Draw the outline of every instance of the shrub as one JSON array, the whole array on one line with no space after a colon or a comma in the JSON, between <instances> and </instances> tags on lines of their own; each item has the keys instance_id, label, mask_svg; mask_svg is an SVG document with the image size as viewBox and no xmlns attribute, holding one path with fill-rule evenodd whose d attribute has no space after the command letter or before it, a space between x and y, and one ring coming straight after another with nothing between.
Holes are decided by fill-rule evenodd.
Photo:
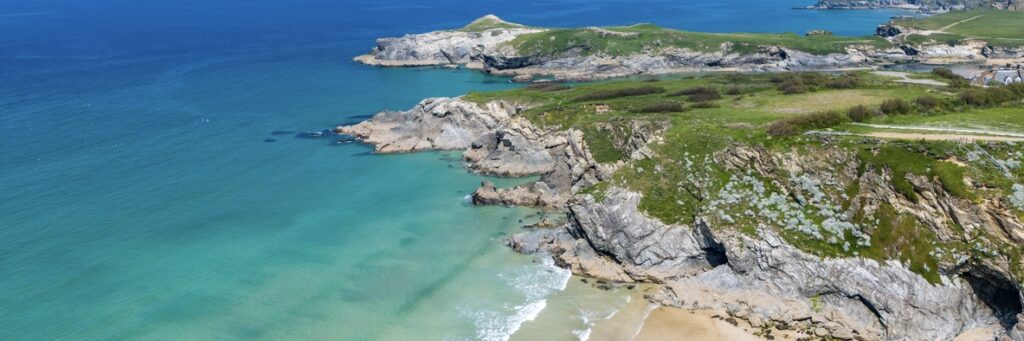
<instances>
[{"instance_id":1,"label":"shrub","mask_svg":"<svg viewBox=\"0 0 1024 341\"><path fill-rule=\"evenodd\" d=\"M805 93L809 91L808 87L798 81L792 81L790 82L783 83L778 86L779 91L786 95Z\"/></svg>"},{"instance_id":2,"label":"shrub","mask_svg":"<svg viewBox=\"0 0 1024 341\"><path fill-rule=\"evenodd\" d=\"M737 86L732 86L727 89L726 88L725 94L733 96L740 95L743 93L743 89L741 87Z\"/></svg>"},{"instance_id":3,"label":"shrub","mask_svg":"<svg viewBox=\"0 0 1024 341\"><path fill-rule=\"evenodd\" d=\"M650 94L661 93L665 91L663 88L651 86L645 86L641 87L637 87L617 89L599 90L581 95L574 98L575 101L581 101L600 100L624 97L648 95Z\"/></svg>"},{"instance_id":4,"label":"shrub","mask_svg":"<svg viewBox=\"0 0 1024 341\"><path fill-rule=\"evenodd\" d=\"M943 68L939 67L941 68L936 68L931 71L932 74L941 78L950 79L958 78L962 78L954 73L951 69L945 68Z\"/></svg>"},{"instance_id":5,"label":"shrub","mask_svg":"<svg viewBox=\"0 0 1024 341\"><path fill-rule=\"evenodd\" d=\"M986 88L973 88L965 89L960 92L960 99L967 105L978 107L988 107L1019 100L1024 99L1024 85L1018 84Z\"/></svg>"},{"instance_id":6,"label":"shrub","mask_svg":"<svg viewBox=\"0 0 1024 341\"><path fill-rule=\"evenodd\" d=\"M843 76L830 79L826 82L826 87L832 89L849 89L857 87L859 85L859 81L857 78L849 76Z\"/></svg>"},{"instance_id":7,"label":"shrub","mask_svg":"<svg viewBox=\"0 0 1024 341\"><path fill-rule=\"evenodd\" d=\"M925 111L929 111L939 107L942 105L940 99L930 95L923 95L915 99L914 103L920 108Z\"/></svg>"},{"instance_id":8,"label":"shrub","mask_svg":"<svg viewBox=\"0 0 1024 341\"><path fill-rule=\"evenodd\" d=\"M718 107L718 105L711 101L699 101L693 104L694 109L695 108L714 108Z\"/></svg>"},{"instance_id":9,"label":"shrub","mask_svg":"<svg viewBox=\"0 0 1024 341\"><path fill-rule=\"evenodd\" d=\"M847 120L843 115L837 112L832 111L826 112L796 116L776 121L770 124L767 131L770 135L778 137L795 135L807 130L816 129L823 129L832 127L843 123Z\"/></svg>"},{"instance_id":10,"label":"shrub","mask_svg":"<svg viewBox=\"0 0 1024 341\"><path fill-rule=\"evenodd\" d=\"M674 102L656 102L644 106L634 110L634 112L643 113L658 113L677 112L681 112L685 110L682 105L678 103Z\"/></svg>"},{"instance_id":11,"label":"shrub","mask_svg":"<svg viewBox=\"0 0 1024 341\"><path fill-rule=\"evenodd\" d=\"M947 68L936 68L931 71L931 73L936 76L945 79L949 83L950 87L955 88L962 88L970 86L970 82L965 78L955 74L953 71Z\"/></svg>"},{"instance_id":12,"label":"shrub","mask_svg":"<svg viewBox=\"0 0 1024 341\"><path fill-rule=\"evenodd\" d=\"M562 84L546 82L541 83L531 83L524 88L528 90L533 90L549 92L569 89L569 87Z\"/></svg>"},{"instance_id":13,"label":"shrub","mask_svg":"<svg viewBox=\"0 0 1024 341\"><path fill-rule=\"evenodd\" d=\"M709 87L700 86L679 90L668 95L671 96L687 96L689 100L696 102L707 102L719 99L722 97L717 89Z\"/></svg>"},{"instance_id":14,"label":"shrub","mask_svg":"<svg viewBox=\"0 0 1024 341\"><path fill-rule=\"evenodd\" d=\"M912 113L911 112L913 108L906 100L898 99L890 99L883 102L880 109L883 114L890 115L899 115Z\"/></svg>"},{"instance_id":15,"label":"shrub","mask_svg":"<svg viewBox=\"0 0 1024 341\"><path fill-rule=\"evenodd\" d=\"M1014 94L1016 100L1024 99L1024 83L1013 83L1008 85L1004 86L1004 88Z\"/></svg>"},{"instance_id":16,"label":"shrub","mask_svg":"<svg viewBox=\"0 0 1024 341\"><path fill-rule=\"evenodd\" d=\"M859 105L848 109L847 115L852 121L857 122L863 122L867 120L871 117L875 115L875 112L863 105Z\"/></svg>"}]
</instances>

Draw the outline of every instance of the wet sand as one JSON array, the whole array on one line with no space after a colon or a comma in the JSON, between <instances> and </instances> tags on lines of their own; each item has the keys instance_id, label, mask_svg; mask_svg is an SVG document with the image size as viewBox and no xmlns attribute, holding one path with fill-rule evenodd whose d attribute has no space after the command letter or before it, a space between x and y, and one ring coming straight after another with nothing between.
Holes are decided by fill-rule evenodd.
<instances>
[{"instance_id":1,"label":"wet sand","mask_svg":"<svg viewBox=\"0 0 1024 341\"><path fill-rule=\"evenodd\" d=\"M666 307L657 307L651 311L649 315L643 323L642 328L633 340L638 341L687 340L727 340L734 341L767 340L754 335L740 326L735 326L721 319L714 318L712 312L698 311L689 311L681 309Z\"/></svg>"}]
</instances>

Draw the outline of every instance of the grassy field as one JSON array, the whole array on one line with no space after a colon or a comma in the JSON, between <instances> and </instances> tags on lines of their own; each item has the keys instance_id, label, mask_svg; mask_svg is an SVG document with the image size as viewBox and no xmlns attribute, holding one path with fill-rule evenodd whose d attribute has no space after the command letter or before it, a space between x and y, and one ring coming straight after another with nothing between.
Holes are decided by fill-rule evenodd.
<instances>
[{"instance_id":1,"label":"grassy field","mask_svg":"<svg viewBox=\"0 0 1024 341\"><path fill-rule=\"evenodd\" d=\"M536 106L522 114L536 125L559 129L580 128L596 160L605 163L625 162L609 181L584 191L600 199L611 185L643 193L640 210L666 223L691 224L698 215L708 217L716 228L731 229L750 234L766 219L744 215L755 208L742 204L714 207L716 196L727 187L742 186L735 178L744 176L714 161L715 153L733 145L751 145L782 153L820 154L825 148L848 148L859 161L861 172L886 170L893 175L892 186L909 200L919 200L905 174L914 174L935 179L951 195L973 201L986 196L1009 196L1015 178L1024 179L1024 171L1017 167L1010 176L991 164L981 161L959 165L945 159L971 160L973 148L983 148L994 157L1009 160L1020 157L1020 148L1005 144L976 146L947 141L882 141L855 135L870 132L875 128L853 125L847 111L858 106L873 114L863 119L866 124L924 125L989 128L1024 132L1024 105L1011 103L987 107L973 107L960 100L961 89L894 83L892 79L865 72L837 75L811 74L716 74L658 79L633 79L564 86L536 86L499 92L467 94L466 99L478 102L500 99L531 103ZM782 236L805 251L828 257L861 256L880 260L899 259L933 283L939 281L938 264L955 250L967 250L971 247L962 243L943 244L937 241L934 233L909 214L890 208L867 215L863 212L853 219L873 241L870 245L857 244L857 238L848 232L838 236L819 227L820 237L777 225ZM656 157L632 161L621 144L637 124L648 127L666 127L661 142L651 146ZM810 127L853 135L830 136L826 142L819 136L799 134ZM826 189L834 198L851 197L856 191L857 181L853 180L846 189ZM772 135L772 126L792 121L798 134ZM787 183L789 175L779 173L761 179L770 192L777 183ZM820 209L811 206L801 209L807 220L823 225ZM882 114L886 103L899 101L910 108L897 114ZM805 118L830 110L836 121L809 121ZM1004 254L1022 254L1018 247L992 242ZM833 205L851 208L851 199L841 199ZM982 189L964 181L965 177L983 185ZM838 170L843 164L822 167Z\"/></svg>"},{"instance_id":2,"label":"grassy field","mask_svg":"<svg viewBox=\"0 0 1024 341\"><path fill-rule=\"evenodd\" d=\"M754 52L764 46L781 46L814 54L843 53L846 47L853 45L867 45L886 48L889 44L883 39L876 37L804 36L791 33L773 34L747 33L732 33L726 34L691 32L669 29L649 24L629 26L618 27L567 29L558 29L522 36L510 43L523 55L558 55L573 49L579 49L584 55L599 54L617 56L634 54L672 47L701 51L716 51L741 53Z\"/></svg>"},{"instance_id":3,"label":"grassy field","mask_svg":"<svg viewBox=\"0 0 1024 341\"><path fill-rule=\"evenodd\" d=\"M939 33L932 36L912 35L908 38L911 43L920 43L930 41L939 42L960 41L966 39L978 39L985 40L992 44L1004 46L1017 46L1024 45L1024 12L1018 11L1008 11L989 9L979 9L967 11L956 11L923 18L895 20L895 24L922 30L941 31L946 33Z\"/></svg>"},{"instance_id":4,"label":"grassy field","mask_svg":"<svg viewBox=\"0 0 1024 341\"><path fill-rule=\"evenodd\" d=\"M1024 132L1024 109L1017 107L998 107L992 108L973 109L961 112L951 112L932 115L916 115L880 117L871 121L871 123L913 126L921 126L945 128L955 127L960 128L980 129L1011 132Z\"/></svg>"},{"instance_id":5,"label":"grassy field","mask_svg":"<svg viewBox=\"0 0 1024 341\"><path fill-rule=\"evenodd\" d=\"M525 28L527 26L506 22L494 16L485 16L475 20L469 24L460 29L460 31L471 32L481 32L494 29Z\"/></svg>"}]
</instances>

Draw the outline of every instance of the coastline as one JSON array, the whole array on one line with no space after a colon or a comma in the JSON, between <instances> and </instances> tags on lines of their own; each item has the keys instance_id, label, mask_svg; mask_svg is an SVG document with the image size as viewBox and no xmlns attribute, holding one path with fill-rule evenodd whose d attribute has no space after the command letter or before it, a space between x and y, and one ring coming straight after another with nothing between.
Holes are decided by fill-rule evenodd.
<instances>
[{"instance_id":1,"label":"coastline","mask_svg":"<svg viewBox=\"0 0 1024 341\"><path fill-rule=\"evenodd\" d=\"M591 81L643 75L653 76L693 72L753 72L828 71L867 68L877 68L896 63L945 64L993 64L999 62L1024 63L1024 47L991 47L979 38L970 38L954 46L935 41L914 43L908 38L919 30L897 25L893 21L879 26L873 36L834 36L830 33L804 36L765 33L749 34L690 32L643 24L608 28L590 27L563 29L531 28L505 22L491 14L475 21L494 20L514 27L483 27L482 31L446 30L379 39L376 46L368 53L352 59L357 62L372 66L389 67L423 66L462 67L500 76L513 77L513 82L528 82L540 76L558 81ZM564 34L584 42L582 46L574 46L560 39ZM894 6L883 7L907 10L916 7ZM674 40L675 44L663 44L662 39Z\"/></svg>"},{"instance_id":2,"label":"coastline","mask_svg":"<svg viewBox=\"0 0 1024 341\"><path fill-rule=\"evenodd\" d=\"M474 204L538 207L567 214L567 224L539 224L507 238L507 244L518 253L550 254L558 266L577 274L616 283L659 283L659 287L643 297L646 301L697 311L712 311L733 321L763 328L778 326L785 330L841 339L877 339L889 335L914 338L953 337L977 325L988 325L997 320L982 298L965 286L944 278L937 286L899 262L850 257L823 258L788 243L778 231L759 224L752 233L713 227L730 222L717 216L698 216L692 225L667 224L647 215L639 207L643 193L616 187L604 188L600 198L580 191L606 180L623 163L603 164L596 162L580 130L545 129L533 125L524 113L540 103L519 102L513 98L495 98L484 101L467 97L427 99L408 111L381 113L359 124L334 129L376 146L377 152L386 153L436 149L462 150L467 169L493 175L532 174L541 176L537 181L511 188L498 188L485 182L473 195ZM797 169L836 173L825 176L861 183L857 194L870 203L884 202L918 212L945 212L936 205L951 205L961 212L978 212L971 203L955 199L927 179L916 180L922 188L942 195L934 202L916 202L896 192L883 175L832 164L854 165L858 155L832 146L808 155L770 152L758 146L731 146L705 157L732 171L757 172L763 176L777 169ZM640 161L652 156L652 148L662 143L663 128L633 124L624 136L627 160ZM968 269L977 273L1002 271L987 264ZM654 322L679 316L658 314ZM900 292L916 292L915 297L901 297ZM962 218L980 221L984 216L966 216ZM1015 218L996 212L1005 222ZM719 194L744 197L754 193ZM815 288L811 293L800 292L803 288ZM885 305L884 314L873 308ZM811 179L811 184L825 182Z\"/></svg>"}]
</instances>

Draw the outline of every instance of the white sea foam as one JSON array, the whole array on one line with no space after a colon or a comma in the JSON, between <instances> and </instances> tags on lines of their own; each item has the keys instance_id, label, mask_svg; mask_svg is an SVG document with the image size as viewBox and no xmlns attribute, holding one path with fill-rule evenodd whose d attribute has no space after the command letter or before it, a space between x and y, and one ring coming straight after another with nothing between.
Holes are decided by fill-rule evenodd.
<instances>
[{"instance_id":1,"label":"white sea foam","mask_svg":"<svg viewBox=\"0 0 1024 341\"><path fill-rule=\"evenodd\" d=\"M573 333L574 334L578 337L580 341L588 341L592 331L592 328L588 328L584 330L574 330Z\"/></svg>"},{"instance_id":2,"label":"white sea foam","mask_svg":"<svg viewBox=\"0 0 1024 341\"><path fill-rule=\"evenodd\" d=\"M527 302L519 305L506 303L499 309L479 309L462 312L472 318L477 329L477 337L482 340L508 340L521 326L525 322L534 320L547 307L547 297L557 292L565 289L571 277L571 271L556 267L550 257L541 256L541 263L513 270L499 275L504 280Z\"/></svg>"}]
</instances>

